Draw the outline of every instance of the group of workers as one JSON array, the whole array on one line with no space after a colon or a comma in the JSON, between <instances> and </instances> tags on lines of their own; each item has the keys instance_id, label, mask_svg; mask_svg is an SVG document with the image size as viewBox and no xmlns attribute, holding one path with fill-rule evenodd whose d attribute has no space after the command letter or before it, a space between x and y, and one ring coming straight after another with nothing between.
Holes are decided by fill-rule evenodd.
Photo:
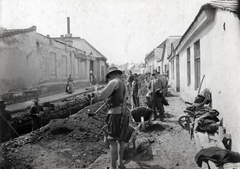
<instances>
[{"instance_id":1,"label":"group of workers","mask_svg":"<svg viewBox=\"0 0 240 169\"><path fill-rule=\"evenodd\" d=\"M127 128L129 125L129 109L126 104L127 99L130 98L132 99L132 108L136 108L140 106L139 100L141 85L141 83L136 72L134 75L130 70L128 78L123 71L117 69L117 67L110 67L106 77L108 80L107 84L100 94L96 94L93 100L94 103L98 102L102 100L108 100L108 105L109 109L106 120L107 126L107 140L108 140L110 149L111 169L116 169L118 164L118 168L121 169L125 168L123 163L123 159L124 143L129 142L126 140L127 134ZM154 109L154 119L160 116L160 120L163 120L164 116L164 109L163 104L159 95L164 96L166 95L167 82L166 79L161 79L158 72L154 71L152 74L152 78L147 78L146 83L148 83L148 89L147 100L151 103L150 108ZM36 130L42 126L41 116L43 115L43 107L38 104L40 99L36 98L33 102L35 103L30 107L30 112L32 119L32 130ZM70 74L68 81L68 86L73 86L73 81ZM5 108L1 101L1 117L3 117L4 112ZM3 121L9 120L6 115L5 119L0 119L1 124L2 128L7 126L3 126ZM7 136L1 135L1 141L5 140ZM157 114L157 109L159 112L159 116Z\"/></svg>"},{"instance_id":2,"label":"group of workers","mask_svg":"<svg viewBox=\"0 0 240 169\"><path fill-rule=\"evenodd\" d=\"M125 168L122 158L123 160L124 143L129 141L125 139L128 133L127 134L126 126L129 126L129 120L124 120L129 113L129 109L126 104L127 99L130 98L133 100L133 107L135 108L139 107L139 100L141 85L140 81L137 74L133 74L130 70L128 78L123 71L117 69L117 67L110 67L108 73L106 77L109 81L105 88L103 89L101 93L95 96L92 100L93 103L104 100L108 100L109 109L106 120L107 126L107 140L109 141L110 153L111 165L110 169L116 169L117 167L121 169ZM147 81L148 85L148 100L152 103L151 107L154 111L154 119L160 116L160 120L163 120L164 116L164 109L163 104L161 99L164 95L165 91L167 87L167 80L163 81L159 76L159 72L154 71L151 78ZM159 112L159 116L157 114L157 109Z\"/></svg>"}]
</instances>

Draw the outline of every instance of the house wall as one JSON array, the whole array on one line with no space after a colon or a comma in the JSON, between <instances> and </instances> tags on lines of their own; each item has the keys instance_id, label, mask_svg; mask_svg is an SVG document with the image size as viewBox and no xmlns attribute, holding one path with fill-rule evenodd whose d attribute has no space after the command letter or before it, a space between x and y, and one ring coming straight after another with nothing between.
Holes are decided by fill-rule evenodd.
<instances>
[{"instance_id":1,"label":"house wall","mask_svg":"<svg viewBox=\"0 0 240 169\"><path fill-rule=\"evenodd\" d=\"M155 59L155 57L150 57L152 58L149 58L147 62L148 64L147 63L148 69L148 71L151 73L154 71L152 70L158 68L156 67L157 63Z\"/></svg>"},{"instance_id":2,"label":"house wall","mask_svg":"<svg viewBox=\"0 0 240 169\"><path fill-rule=\"evenodd\" d=\"M173 59L169 62L169 75L168 84L176 91L177 91L176 88L176 80L177 82L176 73L176 58L174 55ZM172 69L172 65L173 67L173 72Z\"/></svg>"},{"instance_id":3,"label":"house wall","mask_svg":"<svg viewBox=\"0 0 240 169\"><path fill-rule=\"evenodd\" d=\"M87 55L92 52L92 56L96 57L96 59L94 61L94 72L93 72L96 77L97 81L97 83L101 83L102 81L106 81L105 77L106 73L106 61L99 59L100 58L104 57L100 54L85 41L84 39L76 38L77 39L72 39L73 43L73 46L84 50L85 52L86 50Z\"/></svg>"},{"instance_id":4,"label":"house wall","mask_svg":"<svg viewBox=\"0 0 240 169\"><path fill-rule=\"evenodd\" d=\"M69 74L72 74L77 88L89 85L89 78L85 75L79 74L80 71L84 72L87 64L87 60L82 59L82 62L78 64L78 60L75 56L77 53L82 52L74 48L70 47L64 44L57 42L34 31L31 32L18 34L5 37L1 38L0 41L0 95L19 90L24 90L32 88L37 88L40 95L48 95L54 93L64 92L67 79Z\"/></svg>"},{"instance_id":5,"label":"house wall","mask_svg":"<svg viewBox=\"0 0 240 169\"><path fill-rule=\"evenodd\" d=\"M239 47L240 41L240 22L236 14L230 12L217 9L212 22L196 33L188 44L180 53L180 69L181 87L180 96L185 100L192 102L198 91L194 89L194 79L193 44L197 39L200 39L201 65L201 78L204 74L205 76L201 89L209 88L212 93L212 98L213 102L212 107L220 112L220 119L223 118L223 124L228 133L232 135L232 150L235 151L240 152L240 146L237 145L240 141L240 109L239 105L240 95L237 93L240 93L240 69L239 65L240 61L240 51ZM187 87L187 59L186 48L190 46L191 52L191 85Z\"/></svg>"},{"instance_id":6,"label":"house wall","mask_svg":"<svg viewBox=\"0 0 240 169\"><path fill-rule=\"evenodd\" d=\"M0 66L0 94L7 93L8 91L12 91L19 88L28 88L32 86L29 84L38 84L40 75L37 70L40 69L39 62L42 62L42 59L37 57L36 44L36 36L37 36L35 32L31 32L27 33L21 34L0 38L0 61L1 59Z\"/></svg>"},{"instance_id":7,"label":"house wall","mask_svg":"<svg viewBox=\"0 0 240 169\"><path fill-rule=\"evenodd\" d=\"M167 49L171 48L171 43L169 42L172 42L168 39L165 44L165 49L164 56L162 61L162 65L161 72L159 73L163 74L167 73L165 69L165 65L168 66L169 66L169 60L167 59L169 56L171 51L170 51ZM170 67L169 68L170 70Z\"/></svg>"},{"instance_id":8,"label":"house wall","mask_svg":"<svg viewBox=\"0 0 240 169\"><path fill-rule=\"evenodd\" d=\"M98 85L99 84L104 83L106 80L106 69L107 69L105 61L98 59L94 62L96 62L96 71L95 69L94 73L96 76Z\"/></svg>"}]
</instances>

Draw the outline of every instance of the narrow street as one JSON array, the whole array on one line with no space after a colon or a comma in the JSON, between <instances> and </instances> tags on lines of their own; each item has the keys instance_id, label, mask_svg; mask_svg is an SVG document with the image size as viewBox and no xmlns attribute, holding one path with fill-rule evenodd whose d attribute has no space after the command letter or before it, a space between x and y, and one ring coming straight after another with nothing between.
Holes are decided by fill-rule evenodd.
<instances>
[{"instance_id":1,"label":"narrow street","mask_svg":"<svg viewBox=\"0 0 240 169\"><path fill-rule=\"evenodd\" d=\"M183 130L178 123L178 119L180 115L182 115L185 105L183 101L178 97L167 97L170 106L165 107L166 115L166 122L154 121L154 125L146 129L146 132L141 132L137 137L136 143L137 147L136 150L129 150L125 152L125 164L126 168L131 168L136 169L140 168L153 169L193 169L198 168L194 160L197 150L195 146L194 140L190 140L190 136L187 131ZM103 168L110 163L108 154L103 154L92 164L88 167L93 169L96 168ZM170 91L175 95L176 93L171 89Z\"/></svg>"},{"instance_id":2,"label":"narrow street","mask_svg":"<svg viewBox=\"0 0 240 169\"><path fill-rule=\"evenodd\" d=\"M104 147L103 138L103 134L100 128L104 125L104 121L107 109L105 106L96 117L88 117L87 113L88 109L95 111L103 104L101 102L84 108L77 113L72 115L65 119L57 119L53 120L47 125L38 130L2 144L4 160L1 164L4 164L3 168L67 168L82 168L103 169L109 166L109 150ZM178 96L167 97L170 106L165 107L166 113L166 122L155 121L153 126L146 128L145 132L140 132L137 136L136 145L136 149L126 148L124 155L124 160L126 168L143 168L168 169L172 168L181 169L193 169L197 168L194 158L197 152L196 148L194 144L194 140L190 140L190 137L187 131L183 130L179 125L177 120L185 108L183 101ZM177 94L170 88L170 92L174 95Z\"/></svg>"}]
</instances>

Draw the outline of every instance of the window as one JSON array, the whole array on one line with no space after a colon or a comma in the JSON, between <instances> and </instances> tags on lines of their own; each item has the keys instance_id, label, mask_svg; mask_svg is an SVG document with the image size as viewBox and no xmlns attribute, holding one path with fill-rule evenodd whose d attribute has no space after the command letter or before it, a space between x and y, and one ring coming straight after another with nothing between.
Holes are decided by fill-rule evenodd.
<instances>
[{"instance_id":1,"label":"window","mask_svg":"<svg viewBox=\"0 0 240 169\"><path fill-rule=\"evenodd\" d=\"M175 60L171 61L171 78L174 79L174 61Z\"/></svg>"},{"instance_id":2,"label":"window","mask_svg":"<svg viewBox=\"0 0 240 169\"><path fill-rule=\"evenodd\" d=\"M189 86L191 83L191 57L190 52L190 48L191 47L187 48L187 85Z\"/></svg>"},{"instance_id":3,"label":"window","mask_svg":"<svg viewBox=\"0 0 240 169\"><path fill-rule=\"evenodd\" d=\"M200 83L200 75L201 77L200 70L201 70L200 63L200 42L198 39L198 41L194 43L194 57L195 73L195 91L198 87L199 89Z\"/></svg>"}]
</instances>

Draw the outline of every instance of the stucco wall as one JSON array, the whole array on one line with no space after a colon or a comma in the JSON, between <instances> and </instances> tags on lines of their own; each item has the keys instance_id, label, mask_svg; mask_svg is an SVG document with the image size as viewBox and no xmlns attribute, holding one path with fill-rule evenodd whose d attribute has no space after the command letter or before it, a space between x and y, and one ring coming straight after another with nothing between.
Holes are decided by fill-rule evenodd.
<instances>
[{"instance_id":1,"label":"stucco wall","mask_svg":"<svg viewBox=\"0 0 240 169\"><path fill-rule=\"evenodd\" d=\"M180 91L182 99L189 101L193 101L195 96L197 95L197 90L194 89L194 64L193 55L194 57L193 43L200 38L201 66L201 78L204 74L205 76L201 89L209 88L212 93L213 104L213 108L218 110L220 113L220 118L223 118L223 124L226 128L228 133L232 134L233 146L233 150L240 152L240 146L237 145L240 141L240 109L239 105L240 95L239 96L240 90L239 86L240 84L240 69L239 65L240 61L240 51L239 47L240 41L240 22L236 15L228 11L216 10L216 14L213 21L198 32L194 36L188 44L180 54L180 70L181 86ZM191 52L191 85L187 87L187 59L186 48L190 46Z\"/></svg>"},{"instance_id":2,"label":"stucco wall","mask_svg":"<svg viewBox=\"0 0 240 169\"><path fill-rule=\"evenodd\" d=\"M31 87L31 85L36 85L39 81L39 76L38 69L40 68L38 63L43 61L37 57L36 44L36 32L28 32L30 33L25 33L13 36L9 36L0 38L0 70L0 94L7 93L8 91L12 91L20 88L25 89Z\"/></svg>"},{"instance_id":3,"label":"stucco wall","mask_svg":"<svg viewBox=\"0 0 240 169\"><path fill-rule=\"evenodd\" d=\"M0 95L7 93L12 91L21 90L32 88L39 88L39 95L44 95L53 93L64 92L67 79L69 74L72 74L73 78L76 83L76 87L82 86L82 84L77 84L82 82L85 84L89 83L89 76L85 73L88 66L88 61L84 59L80 59L74 56L81 51L74 48L70 47L62 43L57 42L47 37L33 31L26 33L22 33L15 35L8 36L0 39L0 60L1 58L0 67Z\"/></svg>"},{"instance_id":4,"label":"stucco wall","mask_svg":"<svg viewBox=\"0 0 240 169\"><path fill-rule=\"evenodd\" d=\"M170 63L169 61L169 76L168 85L170 85L176 92L176 80L177 82L176 73L176 57L174 57L171 61ZM172 72L172 62L174 66L174 70ZM174 78L172 78L172 74L174 74Z\"/></svg>"},{"instance_id":5,"label":"stucco wall","mask_svg":"<svg viewBox=\"0 0 240 169\"><path fill-rule=\"evenodd\" d=\"M157 64L155 58L156 57L150 57L152 58L148 59L147 64L148 62L148 70L151 74L154 68L155 70L157 67L156 68ZM150 68L151 65L151 70Z\"/></svg>"}]
</instances>

